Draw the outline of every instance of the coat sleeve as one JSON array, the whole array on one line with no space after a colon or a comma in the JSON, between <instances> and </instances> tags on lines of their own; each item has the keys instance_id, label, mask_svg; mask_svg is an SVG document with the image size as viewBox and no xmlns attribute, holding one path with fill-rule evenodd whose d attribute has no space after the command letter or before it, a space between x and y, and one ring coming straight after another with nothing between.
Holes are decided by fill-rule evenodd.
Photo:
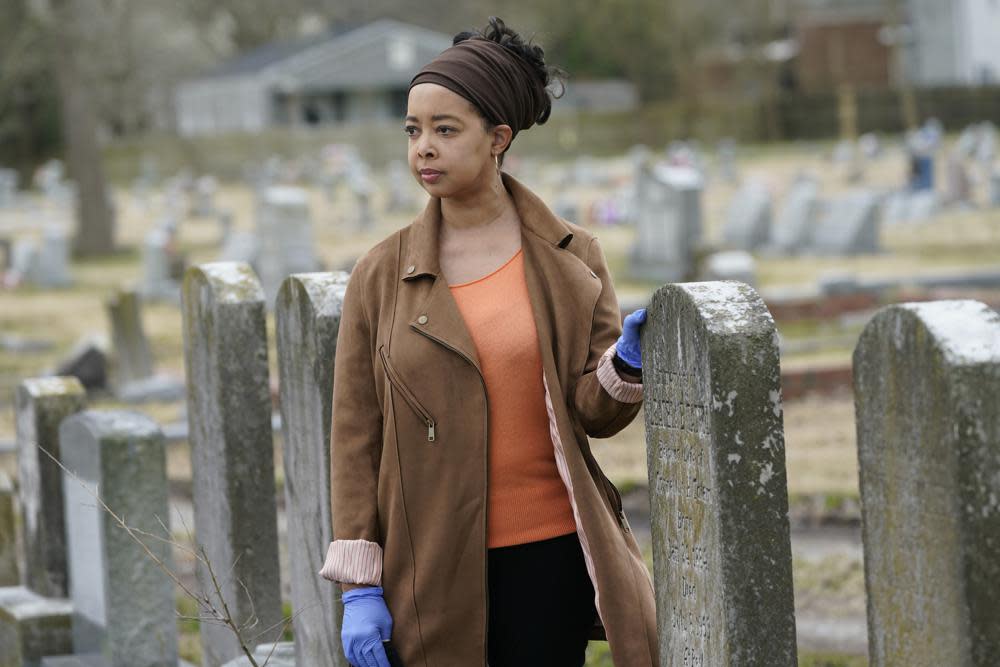
<instances>
[{"instance_id":1,"label":"coat sleeve","mask_svg":"<svg viewBox=\"0 0 1000 667\"><path fill-rule=\"evenodd\" d=\"M641 382L628 381L619 374L612 362L616 342L622 331L621 313L603 251L595 236L589 243L586 263L602 282L602 289L595 308L591 328L589 353L582 377L578 379L573 396L574 408L588 436L599 438L611 437L627 426L635 417L640 409L643 393L643 386Z\"/></svg>"},{"instance_id":2,"label":"coat sleeve","mask_svg":"<svg viewBox=\"0 0 1000 667\"><path fill-rule=\"evenodd\" d=\"M376 391L372 355L371 323L364 308L365 301L362 270L356 265L346 286L335 353L330 450L330 480L333 540L329 545L324 564L319 574L329 580L342 583L381 585L383 549L380 542L377 503L378 478L382 449L382 414Z\"/></svg>"}]
</instances>

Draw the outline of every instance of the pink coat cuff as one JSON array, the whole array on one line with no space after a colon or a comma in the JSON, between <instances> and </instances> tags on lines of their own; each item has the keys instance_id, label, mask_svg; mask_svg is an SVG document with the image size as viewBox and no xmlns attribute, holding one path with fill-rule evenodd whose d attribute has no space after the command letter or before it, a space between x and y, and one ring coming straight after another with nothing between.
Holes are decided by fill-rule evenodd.
<instances>
[{"instance_id":1,"label":"pink coat cuff","mask_svg":"<svg viewBox=\"0 0 1000 667\"><path fill-rule=\"evenodd\" d=\"M641 401L643 396L643 384L627 381L623 379L613 365L612 358L616 350L616 345L612 344L605 352L600 359L596 371L599 382L614 399L627 403L635 403Z\"/></svg>"},{"instance_id":2,"label":"pink coat cuff","mask_svg":"<svg viewBox=\"0 0 1000 667\"><path fill-rule=\"evenodd\" d=\"M326 558L319 575L334 582L354 584L381 585L382 563L383 552L379 543L358 539L356 540L335 540L329 544Z\"/></svg>"}]
</instances>

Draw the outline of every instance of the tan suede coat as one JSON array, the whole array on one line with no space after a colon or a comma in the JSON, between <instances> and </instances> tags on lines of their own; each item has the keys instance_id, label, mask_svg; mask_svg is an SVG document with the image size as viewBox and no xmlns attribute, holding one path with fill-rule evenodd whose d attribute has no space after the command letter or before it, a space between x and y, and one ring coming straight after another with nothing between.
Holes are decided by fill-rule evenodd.
<instances>
[{"instance_id":1,"label":"tan suede coat","mask_svg":"<svg viewBox=\"0 0 1000 667\"><path fill-rule=\"evenodd\" d=\"M332 581L381 585L393 620L392 641L407 667L473 667L487 664L487 395L474 345L438 264L441 199L431 197L424 212L409 225L385 239L358 260L346 289L335 359L331 448L331 494L333 537L320 575ZM592 638L607 638L615 664L624 667L658 666L654 594L651 579L621 506L620 494L597 465L587 438L611 437L630 423L641 408L642 384L623 381L610 362L621 329L621 316L603 251L590 231L556 217L535 194L508 174L501 176L521 219L525 274L540 345L553 454L570 498L599 613ZM545 592L545 576L524 581L525 604Z\"/></svg>"}]
</instances>

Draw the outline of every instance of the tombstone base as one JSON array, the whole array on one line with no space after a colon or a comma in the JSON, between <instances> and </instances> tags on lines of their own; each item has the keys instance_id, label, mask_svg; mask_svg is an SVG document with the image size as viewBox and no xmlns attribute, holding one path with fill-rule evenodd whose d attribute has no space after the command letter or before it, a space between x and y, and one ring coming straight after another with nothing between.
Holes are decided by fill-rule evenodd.
<instances>
[{"instance_id":1,"label":"tombstone base","mask_svg":"<svg viewBox=\"0 0 1000 667\"><path fill-rule=\"evenodd\" d=\"M267 663L272 667L296 667L294 642L283 642L277 644L272 654L271 652L272 644L261 644L256 646L253 653L254 659L261 665L270 653L270 658ZM250 661L245 657L241 657L230 661L224 664L223 667L250 667Z\"/></svg>"},{"instance_id":2,"label":"tombstone base","mask_svg":"<svg viewBox=\"0 0 1000 667\"><path fill-rule=\"evenodd\" d=\"M186 390L182 380L168 375L159 374L140 380L136 380L122 384L116 391L116 395L121 401L132 404L154 401L161 401L165 402L178 401L186 397Z\"/></svg>"},{"instance_id":3,"label":"tombstone base","mask_svg":"<svg viewBox=\"0 0 1000 667\"><path fill-rule=\"evenodd\" d=\"M40 667L40 659L46 654L72 652L72 603L66 598L46 598L22 586L0 588L0 667Z\"/></svg>"}]
</instances>

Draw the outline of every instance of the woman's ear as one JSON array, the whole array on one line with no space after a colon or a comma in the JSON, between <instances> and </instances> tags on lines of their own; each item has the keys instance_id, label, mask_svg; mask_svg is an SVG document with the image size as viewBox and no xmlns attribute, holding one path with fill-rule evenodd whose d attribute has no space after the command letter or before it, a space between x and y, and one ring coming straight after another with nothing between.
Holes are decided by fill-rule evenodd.
<instances>
[{"instance_id":1,"label":"woman's ear","mask_svg":"<svg viewBox=\"0 0 1000 667\"><path fill-rule=\"evenodd\" d=\"M509 125L501 124L493 127L491 131L492 138L491 145L492 152L496 155L500 155L507 149L513 138L513 132Z\"/></svg>"}]
</instances>

